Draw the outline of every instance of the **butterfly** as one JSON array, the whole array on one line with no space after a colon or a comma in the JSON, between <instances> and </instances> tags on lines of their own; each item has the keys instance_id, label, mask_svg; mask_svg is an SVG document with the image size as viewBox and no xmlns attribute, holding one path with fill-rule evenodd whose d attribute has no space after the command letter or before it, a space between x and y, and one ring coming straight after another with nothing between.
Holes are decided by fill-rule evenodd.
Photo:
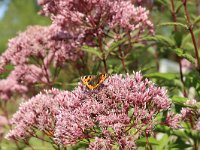
<instances>
[{"instance_id":1,"label":"butterfly","mask_svg":"<svg viewBox=\"0 0 200 150\"><path fill-rule=\"evenodd\" d=\"M100 86L98 85L100 85L107 79L108 75L109 74L103 73L102 74L96 75L90 75L81 77L81 79L82 83L88 87L88 88L92 90L98 87Z\"/></svg>"}]
</instances>

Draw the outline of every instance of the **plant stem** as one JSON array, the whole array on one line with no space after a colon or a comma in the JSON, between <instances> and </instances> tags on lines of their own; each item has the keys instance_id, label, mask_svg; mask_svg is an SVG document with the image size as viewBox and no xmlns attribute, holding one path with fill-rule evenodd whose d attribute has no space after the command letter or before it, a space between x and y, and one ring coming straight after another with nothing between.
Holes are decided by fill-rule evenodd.
<instances>
[{"instance_id":1,"label":"plant stem","mask_svg":"<svg viewBox=\"0 0 200 150\"><path fill-rule=\"evenodd\" d=\"M187 7L187 0L182 0L183 6L184 6L184 10L188 25L188 29L191 35L195 51L196 61L196 67L199 72L200 72L200 64L198 50L197 45L194 34L193 29L193 27L191 23L189 13Z\"/></svg>"},{"instance_id":2,"label":"plant stem","mask_svg":"<svg viewBox=\"0 0 200 150\"><path fill-rule=\"evenodd\" d=\"M183 93L184 97L187 97L186 89L185 88L185 84L183 78L182 66L181 62L181 58L179 57L178 56L179 67L180 77L183 87ZM175 9L174 0L171 0L171 10L172 8L171 12L173 19L174 22L178 22L177 21L176 15L177 16ZM174 26L174 31L177 32L178 30L177 26L175 24Z\"/></svg>"},{"instance_id":3,"label":"plant stem","mask_svg":"<svg viewBox=\"0 0 200 150\"><path fill-rule=\"evenodd\" d=\"M187 92L186 91L184 82L183 77L182 66L181 62L181 58L179 58L179 67L180 77L183 87L183 93L184 97L187 97Z\"/></svg>"},{"instance_id":4,"label":"plant stem","mask_svg":"<svg viewBox=\"0 0 200 150\"><path fill-rule=\"evenodd\" d=\"M102 45L102 41L100 37L99 36L98 34L98 42L100 50L102 54L102 59L104 66L105 73L107 73L108 72L107 67L105 56Z\"/></svg>"},{"instance_id":5,"label":"plant stem","mask_svg":"<svg viewBox=\"0 0 200 150\"><path fill-rule=\"evenodd\" d=\"M121 58L122 65L125 72L127 72L124 60L124 55L122 51L121 46L119 46L120 58L121 56L120 60Z\"/></svg>"},{"instance_id":6,"label":"plant stem","mask_svg":"<svg viewBox=\"0 0 200 150\"><path fill-rule=\"evenodd\" d=\"M173 19L174 22L177 22L175 9L174 0L171 0L171 4L172 10L171 12ZM174 25L174 31L178 31L177 27L178 26Z\"/></svg>"}]
</instances>

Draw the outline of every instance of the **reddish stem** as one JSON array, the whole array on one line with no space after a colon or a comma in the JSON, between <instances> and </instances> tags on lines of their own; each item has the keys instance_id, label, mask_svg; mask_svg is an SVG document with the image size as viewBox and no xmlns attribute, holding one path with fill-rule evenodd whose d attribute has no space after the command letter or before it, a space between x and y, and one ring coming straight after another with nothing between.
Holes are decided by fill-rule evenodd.
<instances>
[{"instance_id":1,"label":"reddish stem","mask_svg":"<svg viewBox=\"0 0 200 150\"><path fill-rule=\"evenodd\" d=\"M184 82L183 77L182 66L181 62L181 58L179 57L178 56L179 67L180 77L183 87L183 93L184 97L187 97L187 95ZM175 9L174 0L171 0L171 4L172 10L171 12L173 19L174 22L178 22L177 21L176 15L177 16ZM175 24L174 26L174 31L177 32L178 30L177 26Z\"/></svg>"},{"instance_id":2,"label":"reddish stem","mask_svg":"<svg viewBox=\"0 0 200 150\"><path fill-rule=\"evenodd\" d=\"M172 10L171 12L173 19L174 22L177 22L176 15L175 7L174 2L174 0L171 0L171 4ZM177 31L178 31L177 27L178 26L174 25L174 30Z\"/></svg>"},{"instance_id":3,"label":"reddish stem","mask_svg":"<svg viewBox=\"0 0 200 150\"><path fill-rule=\"evenodd\" d=\"M187 7L187 0L182 0L183 6L184 6L184 10L188 24L188 29L191 35L193 43L195 49L196 63L196 67L199 72L200 72L200 64L198 50L197 45L194 34L193 29L193 27L190 21L190 18L189 13Z\"/></svg>"}]
</instances>

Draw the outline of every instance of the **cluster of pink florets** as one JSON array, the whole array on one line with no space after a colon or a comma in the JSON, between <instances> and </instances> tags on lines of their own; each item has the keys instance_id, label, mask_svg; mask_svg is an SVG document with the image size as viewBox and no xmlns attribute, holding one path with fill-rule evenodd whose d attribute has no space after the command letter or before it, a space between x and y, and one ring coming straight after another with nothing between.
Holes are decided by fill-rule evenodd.
<instances>
[{"instance_id":1,"label":"cluster of pink florets","mask_svg":"<svg viewBox=\"0 0 200 150\"><path fill-rule=\"evenodd\" d=\"M37 95L21 105L18 112L13 116L12 123L17 126L7 135L8 138L15 139L23 139L32 136L36 132L35 129L39 129L44 133L52 133L52 137L55 143L64 144L62 145L69 144L73 145L85 139L95 139L95 142L89 143L89 149L93 149L96 147L108 148L114 145L124 148L130 148L135 149L135 141L144 134L152 134L154 126L158 124L157 115L163 111L169 109L170 103L165 90L154 85L151 81L144 79L141 74L137 72L135 75L114 75L108 78L98 89L90 90L81 84L74 90L70 92L66 91L52 90Z\"/></svg>"},{"instance_id":2,"label":"cluster of pink florets","mask_svg":"<svg viewBox=\"0 0 200 150\"><path fill-rule=\"evenodd\" d=\"M114 29L112 28L118 29L120 28L131 32L137 30L141 32L147 29L153 34L153 25L149 19L148 15L149 13L145 8L139 7L135 7L130 1L124 0L79 0L75 1L69 0L64 1L62 0L40 0L39 3L43 8L41 13L51 17L53 23L59 26L63 29L68 31L79 29L83 33L88 33L90 32L94 34L104 34L105 30L109 28Z\"/></svg>"},{"instance_id":3,"label":"cluster of pink florets","mask_svg":"<svg viewBox=\"0 0 200 150\"><path fill-rule=\"evenodd\" d=\"M118 31L128 33L130 37L138 39L141 33L146 31L152 33L153 33L153 26L148 16L148 11L144 8L140 6L136 8L130 1L124 0L119 0L115 1L111 0L64 0L39 0L38 2L42 7L41 13L52 18L52 23L49 27L35 26L28 27L26 31L18 34L18 36L10 40L6 51L0 56L0 74L6 71L5 66L9 64L13 65L12 75L1 81L3 85L4 84L9 86L7 88L0 90L0 97L3 99L8 99L15 93L26 93L30 87L29 85L33 83L40 83L50 85L52 84L51 79L53 78L50 69L53 65L55 71L58 66L61 68L66 62L79 60L83 58L84 54L81 48L85 44L89 46L99 46L97 39L102 42L104 37L111 33L107 33L112 30L118 34ZM12 89L8 88L13 85ZM130 33L134 31L133 35ZM135 34L137 30L138 34Z\"/></svg>"},{"instance_id":4,"label":"cluster of pink florets","mask_svg":"<svg viewBox=\"0 0 200 150\"><path fill-rule=\"evenodd\" d=\"M63 65L67 61L75 61L83 56L83 52L77 49L77 44L74 43L71 38L63 38L64 33L58 32L55 28L51 27L35 26L29 26L26 31L21 33L16 37L10 40L8 46L7 50L0 56L0 60L2 71L3 72L7 70L3 69L7 65L12 65L13 69L10 73L6 79L0 80L0 84L3 86L0 90L0 99L8 100L14 93L18 93L22 94L27 92L31 84L36 83L48 84L52 78L51 76L50 67L54 66L55 68Z\"/></svg>"}]
</instances>

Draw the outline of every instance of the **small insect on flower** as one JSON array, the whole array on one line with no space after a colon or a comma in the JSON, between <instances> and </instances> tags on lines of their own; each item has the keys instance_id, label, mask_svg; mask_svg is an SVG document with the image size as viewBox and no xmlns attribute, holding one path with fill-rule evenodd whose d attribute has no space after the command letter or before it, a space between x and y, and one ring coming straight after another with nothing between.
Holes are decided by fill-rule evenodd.
<instances>
[{"instance_id":1,"label":"small insect on flower","mask_svg":"<svg viewBox=\"0 0 200 150\"><path fill-rule=\"evenodd\" d=\"M100 86L98 85L100 85L106 80L109 75L105 73L102 73L98 75L90 75L81 77L81 79L82 83L88 87L88 88L92 90L98 87Z\"/></svg>"}]
</instances>

